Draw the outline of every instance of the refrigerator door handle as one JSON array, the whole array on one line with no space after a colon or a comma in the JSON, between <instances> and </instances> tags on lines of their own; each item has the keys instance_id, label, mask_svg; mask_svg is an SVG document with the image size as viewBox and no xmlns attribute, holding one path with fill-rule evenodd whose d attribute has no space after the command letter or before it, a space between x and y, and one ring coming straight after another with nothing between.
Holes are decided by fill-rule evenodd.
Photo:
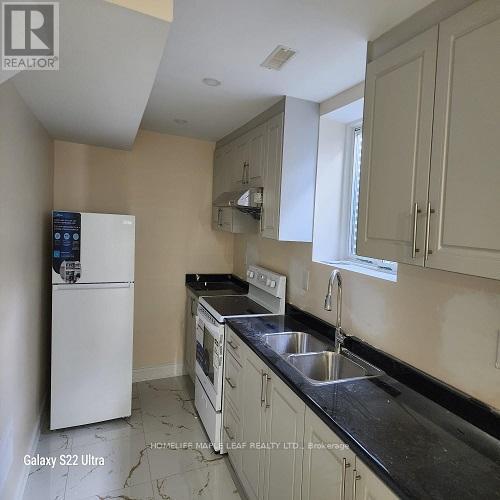
<instances>
[{"instance_id":1,"label":"refrigerator door handle","mask_svg":"<svg viewBox=\"0 0 500 500\"><path fill-rule=\"evenodd\" d=\"M125 288L129 288L133 287L134 283L132 282L125 282L121 283L105 283L73 284L54 284L53 287L54 290L64 290L87 289L108 289Z\"/></svg>"}]
</instances>

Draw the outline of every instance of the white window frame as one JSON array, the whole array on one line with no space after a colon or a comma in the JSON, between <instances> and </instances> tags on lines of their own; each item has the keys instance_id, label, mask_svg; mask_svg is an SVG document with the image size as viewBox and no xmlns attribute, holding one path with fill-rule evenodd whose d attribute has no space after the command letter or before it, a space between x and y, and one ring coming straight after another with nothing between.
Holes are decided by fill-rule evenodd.
<instances>
[{"instance_id":1,"label":"white window frame","mask_svg":"<svg viewBox=\"0 0 500 500\"><path fill-rule=\"evenodd\" d=\"M354 173L355 136L358 130L362 130L362 121L358 120L346 126L345 162L344 167L345 171L343 214L343 218L346 225L341 237L344 241L343 245L346 257L342 260L338 260L325 263L344 269L368 275L395 282L397 281L397 263L389 261L364 257L356 255L353 246L354 241L353 228L355 213L353 202L354 202L354 189L355 171Z\"/></svg>"}]
</instances>

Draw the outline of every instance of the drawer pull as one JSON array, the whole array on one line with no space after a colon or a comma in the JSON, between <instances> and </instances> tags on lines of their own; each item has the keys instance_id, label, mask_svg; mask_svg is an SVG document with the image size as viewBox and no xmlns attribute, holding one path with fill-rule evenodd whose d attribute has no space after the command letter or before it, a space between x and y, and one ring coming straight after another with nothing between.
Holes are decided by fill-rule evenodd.
<instances>
[{"instance_id":1,"label":"drawer pull","mask_svg":"<svg viewBox=\"0 0 500 500\"><path fill-rule=\"evenodd\" d=\"M269 382L271 379L267 373L265 375L265 384L264 397L264 401L265 409L269 408L270 407L270 403L268 400L268 390Z\"/></svg>"},{"instance_id":2,"label":"drawer pull","mask_svg":"<svg viewBox=\"0 0 500 500\"><path fill-rule=\"evenodd\" d=\"M238 345L234 343L233 342L232 340L228 340L228 345L234 350L238 349Z\"/></svg>"},{"instance_id":3,"label":"drawer pull","mask_svg":"<svg viewBox=\"0 0 500 500\"><path fill-rule=\"evenodd\" d=\"M353 500L356 500L357 490L357 486L356 488L357 480L358 482L361 478L361 475L358 474L356 469L354 469L353 488Z\"/></svg>"},{"instance_id":4,"label":"drawer pull","mask_svg":"<svg viewBox=\"0 0 500 500\"><path fill-rule=\"evenodd\" d=\"M346 482L346 476L347 468L351 467L349 461L348 463L345 457L341 460L343 461L342 470L342 477L341 482L342 480L341 489L342 487L341 494L341 500L345 500L346 494L345 490Z\"/></svg>"},{"instance_id":5,"label":"drawer pull","mask_svg":"<svg viewBox=\"0 0 500 500\"><path fill-rule=\"evenodd\" d=\"M267 377L267 376L262 369L261 372L261 408L265 401L264 394L264 378Z\"/></svg>"},{"instance_id":6,"label":"drawer pull","mask_svg":"<svg viewBox=\"0 0 500 500\"><path fill-rule=\"evenodd\" d=\"M422 212L421 211L418 206L418 202L414 204L413 225L412 246L412 258L415 259L416 257L416 253L420 252L420 250L416 248L417 232L417 222L418 214Z\"/></svg>"},{"instance_id":7,"label":"drawer pull","mask_svg":"<svg viewBox=\"0 0 500 500\"><path fill-rule=\"evenodd\" d=\"M229 377L225 377L226 382L227 382L232 389L235 389L236 387L236 385L232 383L231 379Z\"/></svg>"}]
</instances>

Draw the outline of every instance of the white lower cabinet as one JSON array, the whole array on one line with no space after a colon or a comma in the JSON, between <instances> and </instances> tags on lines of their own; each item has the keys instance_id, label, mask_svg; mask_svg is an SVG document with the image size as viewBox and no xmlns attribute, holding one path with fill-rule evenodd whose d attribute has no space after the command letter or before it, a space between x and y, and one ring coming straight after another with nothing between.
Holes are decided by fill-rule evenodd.
<instances>
[{"instance_id":1,"label":"white lower cabinet","mask_svg":"<svg viewBox=\"0 0 500 500\"><path fill-rule=\"evenodd\" d=\"M354 468L355 456L346 446L309 408L306 412L305 427L302 496L303 500L324 500L326 490L332 500L352 498L350 496L353 487L352 472Z\"/></svg>"},{"instance_id":2,"label":"white lower cabinet","mask_svg":"<svg viewBox=\"0 0 500 500\"><path fill-rule=\"evenodd\" d=\"M238 362L231 353L235 349L226 344L224 432L226 445L230 460L250 500L345 500L392 500L397 498L355 455L313 411L245 344L239 340L237 347ZM235 345L236 334L227 328L226 337ZM227 387L228 377L234 386L236 378L236 388Z\"/></svg>"},{"instance_id":3,"label":"white lower cabinet","mask_svg":"<svg viewBox=\"0 0 500 500\"><path fill-rule=\"evenodd\" d=\"M324 500L326 491L330 500L392 500L397 498L355 455L336 435L332 430L313 413L310 409L306 409L304 444L304 453L302 483L302 500Z\"/></svg>"},{"instance_id":4,"label":"white lower cabinet","mask_svg":"<svg viewBox=\"0 0 500 500\"><path fill-rule=\"evenodd\" d=\"M263 396L263 389L266 366L258 357L249 350L245 349L243 362L241 414L241 434L242 442L247 444L241 455L241 481L249 498L254 500L262 497L264 453L262 449L255 445L264 441L265 433L265 417L262 410Z\"/></svg>"},{"instance_id":5,"label":"white lower cabinet","mask_svg":"<svg viewBox=\"0 0 500 500\"><path fill-rule=\"evenodd\" d=\"M305 407L305 403L298 397L271 371L267 368L266 372L264 389L266 392L262 409L265 419L265 442L271 445L264 451L264 480L262 497L266 500L300 500L301 496L302 471Z\"/></svg>"},{"instance_id":6,"label":"white lower cabinet","mask_svg":"<svg viewBox=\"0 0 500 500\"><path fill-rule=\"evenodd\" d=\"M355 469L353 473L353 477L354 481L353 486L353 496L345 499L352 498L355 500L397 500L398 497L391 492L367 467L367 466L356 457L355 465Z\"/></svg>"},{"instance_id":7,"label":"white lower cabinet","mask_svg":"<svg viewBox=\"0 0 500 500\"><path fill-rule=\"evenodd\" d=\"M241 442L241 424L236 411L227 398L226 398L224 402L223 444L228 454L229 459L238 476L241 477L241 450L240 446Z\"/></svg>"}]
</instances>

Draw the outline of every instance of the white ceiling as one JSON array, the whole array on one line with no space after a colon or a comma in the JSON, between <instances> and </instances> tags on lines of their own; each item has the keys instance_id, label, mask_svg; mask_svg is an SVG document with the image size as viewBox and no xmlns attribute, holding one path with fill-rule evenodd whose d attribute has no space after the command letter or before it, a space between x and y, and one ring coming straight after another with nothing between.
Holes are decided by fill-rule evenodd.
<instances>
[{"instance_id":1,"label":"white ceiling","mask_svg":"<svg viewBox=\"0 0 500 500\"><path fill-rule=\"evenodd\" d=\"M60 71L23 71L12 78L13 83L30 108L54 138L76 142L125 149L129 149L133 145L155 78L162 55L169 28L169 23L101 0L60 0Z\"/></svg>"},{"instance_id":2,"label":"white ceiling","mask_svg":"<svg viewBox=\"0 0 500 500\"><path fill-rule=\"evenodd\" d=\"M283 94L319 102L363 80L365 69L366 44L432 1L425 0L176 0L174 7L174 20L141 127L146 129L213 140L219 139L271 105ZM260 64L279 43L297 50L297 54L278 72L261 68ZM205 77L212 77L222 81L220 87L208 87L200 82ZM188 124L180 125L173 122L175 118L188 120Z\"/></svg>"}]
</instances>

